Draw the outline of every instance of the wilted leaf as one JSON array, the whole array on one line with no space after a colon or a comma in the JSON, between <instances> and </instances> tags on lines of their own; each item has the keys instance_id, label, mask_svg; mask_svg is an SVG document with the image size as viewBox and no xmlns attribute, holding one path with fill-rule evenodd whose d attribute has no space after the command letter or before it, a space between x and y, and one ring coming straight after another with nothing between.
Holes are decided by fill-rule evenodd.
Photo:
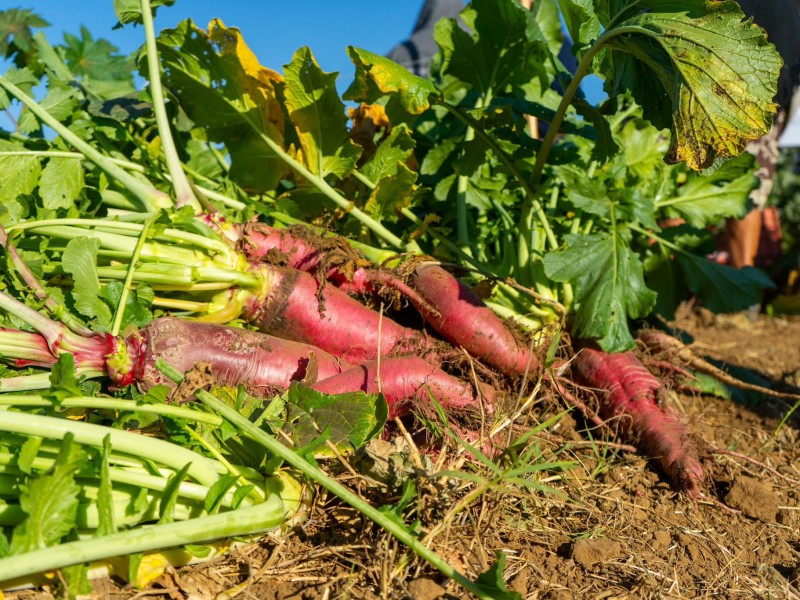
<instances>
[{"instance_id":1,"label":"wilted leaf","mask_svg":"<svg viewBox=\"0 0 800 600\"><path fill-rule=\"evenodd\" d=\"M296 128L302 150L299 157L304 164L312 173L324 177L331 174L341 178L354 168L361 151L360 147L350 141L344 106L340 99L335 84L337 73L326 73L321 70L309 48L303 47L295 53L290 64L285 66L285 103L292 121Z\"/></svg>"},{"instance_id":2,"label":"wilted leaf","mask_svg":"<svg viewBox=\"0 0 800 600\"><path fill-rule=\"evenodd\" d=\"M772 44L768 43L762 29L749 22L742 22L743 14L737 3L729 0L710 2L695 0L681 4L657 0L650 0L639 4L647 10L618 23L610 32L620 31L606 42L612 50L610 59L614 73L610 80L615 94L629 89L644 109L644 116L658 127L671 126L673 133L668 159L672 162L684 161L695 170L707 168L719 157L728 157L740 154L749 140L757 139L768 131L776 108L772 101L777 89L777 78L782 60Z\"/></svg>"},{"instance_id":3,"label":"wilted leaf","mask_svg":"<svg viewBox=\"0 0 800 600\"><path fill-rule=\"evenodd\" d=\"M347 51L356 67L356 78L343 95L343 99L361 102L373 103L382 96L390 94L397 98L406 111L414 115L422 114L430 105L432 100L440 94L431 82L415 75L403 67L387 58L349 45Z\"/></svg>"},{"instance_id":4,"label":"wilted leaf","mask_svg":"<svg viewBox=\"0 0 800 600\"><path fill-rule=\"evenodd\" d=\"M210 23L208 32L198 28L189 20L183 22L175 29L163 31L158 39L158 47L164 70L163 81L177 97L189 117L198 125L205 128L210 141L224 143L231 157L231 178L244 188L259 192L274 189L289 170L257 133L262 133L279 145L283 143L283 115L276 97L277 89L283 85L282 78L279 74L260 65L256 57L247 46L237 28L226 28L220 20L216 19ZM142 63L139 69L146 73L146 66Z\"/></svg>"}]
</instances>

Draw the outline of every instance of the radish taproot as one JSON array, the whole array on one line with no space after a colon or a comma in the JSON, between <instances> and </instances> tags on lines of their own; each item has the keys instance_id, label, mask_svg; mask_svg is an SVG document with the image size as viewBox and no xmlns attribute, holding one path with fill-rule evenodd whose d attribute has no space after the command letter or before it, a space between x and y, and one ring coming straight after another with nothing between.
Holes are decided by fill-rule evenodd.
<instances>
[{"instance_id":1,"label":"radish taproot","mask_svg":"<svg viewBox=\"0 0 800 600\"><path fill-rule=\"evenodd\" d=\"M411 399L427 403L432 397L446 409L474 407L483 402L486 409L491 411L498 399L498 392L487 385L479 384L480 394L476 394L472 386L446 373L439 368L418 357L399 357L365 362L341 373L315 383L311 387L318 391L329 394L333 394L356 390L372 393L383 392L390 407L390 417L401 416L409 412Z\"/></svg>"},{"instance_id":2,"label":"radish taproot","mask_svg":"<svg viewBox=\"0 0 800 600\"><path fill-rule=\"evenodd\" d=\"M435 348L437 343L419 331L407 328L365 306L333 286L322 286L309 273L287 268L269 267L269 291L265 299L250 294L245 304L243 316L265 333L314 345L349 363L355 364L393 354L414 354Z\"/></svg>"},{"instance_id":3,"label":"radish taproot","mask_svg":"<svg viewBox=\"0 0 800 600\"><path fill-rule=\"evenodd\" d=\"M627 352L612 354L584 347L575 357L571 364L578 381L597 390L600 395L600 414L616 434L632 442L644 453L657 461L668 478L677 489L685 491L693 498L700 496L705 475L686 427L672 410L659 406L657 395L662 383L650 373L633 353Z\"/></svg>"}]
</instances>

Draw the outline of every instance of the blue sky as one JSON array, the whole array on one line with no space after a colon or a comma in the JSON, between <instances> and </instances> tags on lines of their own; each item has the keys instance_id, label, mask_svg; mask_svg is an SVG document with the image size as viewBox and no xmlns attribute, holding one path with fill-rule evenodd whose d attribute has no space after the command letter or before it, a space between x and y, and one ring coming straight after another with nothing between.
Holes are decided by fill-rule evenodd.
<instances>
[{"instance_id":1,"label":"blue sky","mask_svg":"<svg viewBox=\"0 0 800 600\"><path fill-rule=\"evenodd\" d=\"M358 46L383 55L410 34L424 0L293 0L227 0L178 0L173 6L159 8L156 17L156 31L174 26L186 18L192 18L197 24L205 27L212 18L219 17L228 26L235 26L240 29L246 42L265 66L282 71L282 66L290 61L294 51L301 46L310 46L323 70L340 72L338 87L342 92L352 80L353 67L344 49L349 45ZM51 42L61 42L63 32L78 33L81 25L85 25L95 37L105 37L126 54L136 50L143 42L143 28L127 26L119 30L111 30L116 22L112 0L12 0L2 5L33 9L52 24L46 31ZM800 145L800 110L782 141L786 145ZM591 86L587 91L590 100L597 100ZM0 127L8 126L0 116Z\"/></svg>"},{"instance_id":2,"label":"blue sky","mask_svg":"<svg viewBox=\"0 0 800 600\"><path fill-rule=\"evenodd\" d=\"M235 26L240 29L246 42L265 66L282 71L282 66L290 61L295 50L309 45L324 71L341 71L339 86L343 90L352 79L353 67L344 49L350 44L383 54L407 37L413 28L422 0L402 0L398 2L359 0L264 0L258 1L236 0L178 0L173 6L158 8L155 22L156 30L173 27L186 18L192 18L199 26L206 27L212 18L220 18L228 26ZM116 22L112 0L12 0L6 5L32 9L52 24L45 32L52 43L61 42L63 32L78 34L81 25L85 25L95 37L105 37L127 55L145 42L142 27L127 26L119 30L111 30Z\"/></svg>"}]
</instances>

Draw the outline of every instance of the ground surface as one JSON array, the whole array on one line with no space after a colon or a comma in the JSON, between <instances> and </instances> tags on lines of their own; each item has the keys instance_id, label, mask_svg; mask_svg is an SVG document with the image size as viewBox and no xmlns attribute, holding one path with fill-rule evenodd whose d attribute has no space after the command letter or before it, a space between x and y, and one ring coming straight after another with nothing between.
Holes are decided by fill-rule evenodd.
<instances>
[{"instance_id":1,"label":"ground surface","mask_svg":"<svg viewBox=\"0 0 800 600\"><path fill-rule=\"evenodd\" d=\"M490 565L497 550L507 554L506 581L525 598L800 598L800 534L800 470L797 421L791 421L775 435L786 405L751 395L737 395L738 401L674 391L671 402L684 414L697 436L720 448L749 455L793 480L784 479L763 467L729 455L710 455L708 496L696 505L684 496L675 494L651 465L635 454L617 451L601 442L592 446L570 415L549 431L563 439L538 443L544 453L539 461L572 460L577 465L564 475L555 470L542 472L537 480L563 493L559 496L506 481L476 500L464 499L476 484L456 480L417 478L417 496L406 511L406 520L419 519L423 533L442 525L431 546L472 579ZM228 558L198 566L168 571L142 591L106 578L95 582L95 598L252 598L267 599L342 598L463 598L467 594L420 561L408 561L401 546L335 499L320 498L310 520L292 534L240 547ZM742 316L716 318L686 310L675 324L694 338L697 353L750 371L741 373L785 390L800 384L800 321L763 317L753 324ZM428 470L463 469L488 477L488 469L472 465L454 444L432 458L438 464L416 463ZM377 503L396 501L398 496L368 486L361 476L343 474L341 479ZM554 399L538 402L533 412L542 418L560 407ZM455 514L460 502L468 508ZM30 591L17 597L36 597Z\"/></svg>"}]
</instances>

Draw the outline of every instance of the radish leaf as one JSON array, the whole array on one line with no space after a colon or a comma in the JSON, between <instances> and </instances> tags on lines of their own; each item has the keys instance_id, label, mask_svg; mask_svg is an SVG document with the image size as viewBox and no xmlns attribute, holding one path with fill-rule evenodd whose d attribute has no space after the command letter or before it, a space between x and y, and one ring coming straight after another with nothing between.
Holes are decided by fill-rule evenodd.
<instances>
[{"instance_id":1,"label":"radish leaf","mask_svg":"<svg viewBox=\"0 0 800 600\"><path fill-rule=\"evenodd\" d=\"M83 168L79 160L65 158L50 158L42 172L39 190L45 208L53 210L61 208L66 209L71 207L79 196L85 185Z\"/></svg>"},{"instance_id":2,"label":"radish leaf","mask_svg":"<svg viewBox=\"0 0 800 600\"><path fill-rule=\"evenodd\" d=\"M14 530L10 548L10 555L20 554L53 545L58 542L74 528L79 505L78 497L81 492L81 487L75 483L74 475L87 460L86 454L73 441L71 434L67 434L63 441L52 472L21 485L20 506L27 516Z\"/></svg>"},{"instance_id":3,"label":"radish leaf","mask_svg":"<svg viewBox=\"0 0 800 600\"><path fill-rule=\"evenodd\" d=\"M105 331L111 325L112 314L110 309L100 297L101 290L96 267L97 252L100 244L99 240L92 238L75 238L69 242L62 256L62 269L73 276L74 286L71 293L75 304L75 309L81 314L96 320L98 330Z\"/></svg>"},{"instance_id":4,"label":"radish leaf","mask_svg":"<svg viewBox=\"0 0 800 600\"><path fill-rule=\"evenodd\" d=\"M627 319L641 318L649 314L655 304L656 294L646 286L643 276L643 268L638 258L617 230L606 234L578 235L567 235L565 247L544 257L545 272L553 281L570 282L575 286L576 302L580 307L575 316L573 331L577 337L596 338L603 349L609 352L618 352L633 347L634 341L628 329Z\"/></svg>"},{"instance_id":5,"label":"radish leaf","mask_svg":"<svg viewBox=\"0 0 800 600\"><path fill-rule=\"evenodd\" d=\"M737 3L732 1L704 2L697 0L680 4L661 0L651 0L635 4L646 10L623 21L603 35L607 38L608 92L617 94L629 89L644 108L644 117L658 127L671 126L673 134L667 159L671 162L685 161L694 170L708 168L717 159L740 155L749 140L755 139L768 132L776 106L771 102L777 90L777 75L783 62L774 47L767 42L762 29L746 20Z\"/></svg>"},{"instance_id":6,"label":"radish leaf","mask_svg":"<svg viewBox=\"0 0 800 600\"><path fill-rule=\"evenodd\" d=\"M230 177L243 187L257 191L272 190L288 171L285 165L254 131L253 127L277 143L283 144L283 114L276 97L276 88L282 85L282 77L277 73L260 65L236 28L227 29L220 20L212 20L208 32L198 28L188 19L173 29L163 31L158 39L158 50L164 66L163 82L179 97L181 106L195 123L204 128L210 141L224 143L231 157ZM146 76L146 64L140 63L140 71Z\"/></svg>"},{"instance_id":7,"label":"radish leaf","mask_svg":"<svg viewBox=\"0 0 800 600\"><path fill-rule=\"evenodd\" d=\"M433 99L438 96L438 90L431 82L415 75L389 59L365 50L349 46L347 51L356 67L356 78L343 95L344 100L373 103L382 96L390 94L397 99L404 110L413 115L419 115L429 107Z\"/></svg>"},{"instance_id":8,"label":"radish leaf","mask_svg":"<svg viewBox=\"0 0 800 600\"><path fill-rule=\"evenodd\" d=\"M360 147L349 140L344 107L335 87L336 73L326 73L321 70L309 48L305 47L296 51L290 64L285 66L285 102L298 136L302 150L299 157L311 172L322 177L332 174L341 178L353 169L360 155Z\"/></svg>"}]
</instances>

